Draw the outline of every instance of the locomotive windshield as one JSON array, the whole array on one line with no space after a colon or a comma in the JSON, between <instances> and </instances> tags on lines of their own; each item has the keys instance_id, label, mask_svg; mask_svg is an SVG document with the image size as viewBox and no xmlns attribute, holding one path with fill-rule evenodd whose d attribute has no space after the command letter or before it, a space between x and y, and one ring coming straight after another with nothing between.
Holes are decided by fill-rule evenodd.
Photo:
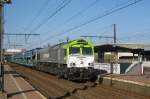
<instances>
[{"instance_id":1,"label":"locomotive windshield","mask_svg":"<svg viewBox=\"0 0 150 99\"><path fill-rule=\"evenodd\" d=\"M73 55L80 55L80 48L71 47L70 50L70 54Z\"/></svg>"},{"instance_id":2,"label":"locomotive windshield","mask_svg":"<svg viewBox=\"0 0 150 99\"><path fill-rule=\"evenodd\" d=\"M92 49L88 47L83 47L82 50L82 54L85 55L92 55Z\"/></svg>"}]
</instances>

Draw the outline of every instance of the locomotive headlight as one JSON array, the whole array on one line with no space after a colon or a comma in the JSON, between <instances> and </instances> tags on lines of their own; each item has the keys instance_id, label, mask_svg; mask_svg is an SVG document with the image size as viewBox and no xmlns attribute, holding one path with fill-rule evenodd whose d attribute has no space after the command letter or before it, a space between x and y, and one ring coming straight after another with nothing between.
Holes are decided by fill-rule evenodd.
<instances>
[{"instance_id":1,"label":"locomotive headlight","mask_svg":"<svg viewBox=\"0 0 150 99\"><path fill-rule=\"evenodd\" d=\"M89 66L94 66L94 63L88 63Z\"/></svg>"},{"instance_id":2,"label":"locomotive headlight","mask_svg":"<svg viewBox=\"0 0 150 99\"><path fill-rule=\"evenodd\" d=\"M70 63L70 66L75 66L77 64L73 63Z\"/></svg>"},{"instance_id":3,"label":"locomotive headlight","mask_svg":"<svg viewBox=\"0 0 150 99\"><path fill-rule=\"evenodd\" d=\"M74 66L77 64L73 63L73 67Z\"/></svg>"}]
</instances>

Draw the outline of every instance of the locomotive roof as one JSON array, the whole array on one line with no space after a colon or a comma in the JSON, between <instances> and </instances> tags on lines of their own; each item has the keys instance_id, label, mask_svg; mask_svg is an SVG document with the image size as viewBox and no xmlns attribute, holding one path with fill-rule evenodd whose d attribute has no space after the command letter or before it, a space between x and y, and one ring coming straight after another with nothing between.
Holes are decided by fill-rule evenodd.
<instances>
[{"instance_id":1,"label":"locomotive roof","mask_svg":"<svg viewBox=\"0 0 150 99\"><path fill-rule=\"evenodd\" d=\"M45 50L49 50L49 48L58 48L59 47L66 48L73 45L79 45L77 44L81 45L79 44L84 44L92 46L94 45L89 41L82 39L77 39L67 42L62 42L58 44L44 48L39 51L41 52L45 52Z\"/></svg>"},{"instance_id":2,"label":"locomotive roof","mask_svg":"<svg viewBox=\"0 0 150 99\"><path fill-rule=\"evenodd\" d=\"M77 40L73 40L69 42L62 47L67 48L68 46L77 45L83 44L92 46L93 45L90 41L83 39L75 39Z\"/></svg>"}]
</instances>

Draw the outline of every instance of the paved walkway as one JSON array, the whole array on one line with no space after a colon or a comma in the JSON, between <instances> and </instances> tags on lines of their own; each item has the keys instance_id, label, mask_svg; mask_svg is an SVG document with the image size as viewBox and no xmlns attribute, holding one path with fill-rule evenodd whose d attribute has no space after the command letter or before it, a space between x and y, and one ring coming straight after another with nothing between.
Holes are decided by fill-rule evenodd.
<instances>
[{"instance_id":1,"label":"paved walkway","mask_svg":"<svg viewBox=\"0 0 150 99\"><path fill-rule=\"evenodd\" d=\"M17 74L16 73L12 68L7 65L4 66L5 70L5 73L4 78L5 76L4 84L5 82L4 88L7 94L8 98L9 99L46 99L43 95L34 88L26 81L19 75Z\"/></svg>"}]
</instances>

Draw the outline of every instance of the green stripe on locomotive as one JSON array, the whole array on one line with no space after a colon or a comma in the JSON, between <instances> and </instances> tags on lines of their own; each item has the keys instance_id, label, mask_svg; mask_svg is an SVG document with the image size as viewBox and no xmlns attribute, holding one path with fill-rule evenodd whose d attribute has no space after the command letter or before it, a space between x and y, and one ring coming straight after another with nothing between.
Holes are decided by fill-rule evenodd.
<instances>
[{"instance_id":1,"label":"green stripe on locomotive","mask_svg":"<svg viewBox=\"0 0 150 99\"><path fill-rule=\"evenodd\" d=\"M82 48L85 47L93 49L92 50L92 56L94 56L94 47L92 42L87 40L81 39L78 39L71 41L64 45L63 46L64 49L66 49L66 62L68 65L69 53L69 51L70 53L69 48L72 47L80 48L80 56L82 56Z\"/></svg>"}]
</instances>

